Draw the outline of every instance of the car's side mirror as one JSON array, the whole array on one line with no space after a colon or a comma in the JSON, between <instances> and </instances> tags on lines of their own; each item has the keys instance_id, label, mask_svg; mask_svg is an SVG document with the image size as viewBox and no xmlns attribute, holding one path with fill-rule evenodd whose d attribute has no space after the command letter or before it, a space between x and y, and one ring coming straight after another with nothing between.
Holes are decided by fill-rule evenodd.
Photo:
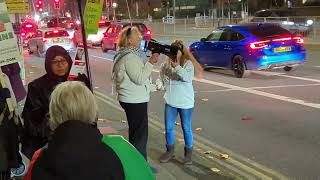
<instances>
[{"instance_id":1,"label":"car's side mirror","mask_svg":"<svg viewBox=\"0 0 320 180\"><path fill-rule=\"evenodd\" d=\"M203 42L207 41L207 38L201 38L200 41Z\"/></svg>"}]
</instances>

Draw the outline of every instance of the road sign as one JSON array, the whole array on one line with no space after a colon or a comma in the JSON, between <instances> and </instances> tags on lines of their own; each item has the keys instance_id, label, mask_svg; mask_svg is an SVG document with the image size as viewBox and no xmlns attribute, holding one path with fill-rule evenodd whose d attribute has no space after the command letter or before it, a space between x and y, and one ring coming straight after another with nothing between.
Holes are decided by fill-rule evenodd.
<instances>
[{"instance_id":1,"label":"road sign","mask_svg":"<svg viewBox=\"0 0 320 180\"><path fill-rule=\"evenodd\" d=\"M0 1L0 9L4 10L0 12L0 66L2 66L15 63L23 60L19 50L16 37L14 33L13 27L9 17L9 13L8 15L6 5L5 3Z\"/></svg>"},{"instance_id":2,"label":"road sign","mask_svg":"<svg viewBox=\"0 0 320 180\"><path fill-rule=\"evenodd\" d=\"M54 3L54 8L56 9L60 9L60 3Z\"/></svg>"},{"instance_id":3,"label":"road sign","mask_svg":"<svg viewBox=\"0 0 320 180\"><path fill-rule=\"evenodd\" d=\"M91 34L96 34L98 31L98 23L100 19L102 14L103 4L103 0L87 0L87 1L84 13L84 22L86 35Z\"/></svg>"},{"instance_id":4,"label":"road sign","mask_svg":"<svg viewBox=\"0 0 320 180\"><path fill-rule=\"evenodd\" d=\"M30 10L29 4L29 0L6 0L7 7L9 15L10 14L29 14Z\"/></svg>"}]
</instances>

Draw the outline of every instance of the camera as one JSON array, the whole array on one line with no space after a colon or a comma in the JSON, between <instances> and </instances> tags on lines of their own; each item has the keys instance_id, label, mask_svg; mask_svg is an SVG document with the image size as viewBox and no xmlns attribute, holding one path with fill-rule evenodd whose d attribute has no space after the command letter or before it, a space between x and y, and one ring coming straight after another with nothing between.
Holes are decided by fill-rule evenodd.
<instances>
[{"instance_id":1,"label":"camera","mask_svg":"<svg viewBox=\"0 0 320 180\"><path fill-rule=\"evenodd\" d=\"M152 52L152 54L156 53L163 54L167 56L174 61L176 61L177 52L178 52L179 48L180 47L171 45L163 44L153 39L149 40L151 41L145 41L144 50L146 51L148 50Z\"/></svg>"}]
</instances>

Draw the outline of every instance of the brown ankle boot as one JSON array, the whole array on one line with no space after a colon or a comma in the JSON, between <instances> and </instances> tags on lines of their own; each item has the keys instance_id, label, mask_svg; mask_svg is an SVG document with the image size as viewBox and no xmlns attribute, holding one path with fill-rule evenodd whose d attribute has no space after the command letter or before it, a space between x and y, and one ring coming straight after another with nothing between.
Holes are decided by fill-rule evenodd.
<instances>
[{"instance_id":1,"label":"brown ankle boot","mask_svg":"<svg viewBox=\"0 0 320 180\"><path fill-rule=\"evenodd\" d=\"M174 145L166 145L167 150L160 158L160 162L162 163L166 163L171 160L174 156Z\"/></svg>"},{"instance_id":2,"label":"brown ankle boot","mask_svg":"<svg viewBox=\"0 0 320 180\"><path fill-rule=\"evenodd\" d=\"M185 157L184 161L184 165L191 165L192 163L192 153L193 149L191 148L186 148L185 146L184 151L184 157Z\"/></svg>"}]
</instances>

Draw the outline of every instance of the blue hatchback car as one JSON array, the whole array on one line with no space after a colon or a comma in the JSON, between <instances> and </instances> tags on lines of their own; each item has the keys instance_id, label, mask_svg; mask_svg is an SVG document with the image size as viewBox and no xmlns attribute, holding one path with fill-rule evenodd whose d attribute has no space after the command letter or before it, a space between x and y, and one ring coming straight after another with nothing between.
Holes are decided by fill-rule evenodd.
<instances>
[{"instance_id":1,"label":"blue hatchback car","mask_svg":"<svg viewBox=\"0 0 320 180\"><path fill-rule=\"evenodd\" d=\"M303 45L304 41L301 37L294 36L287 30L276 24L264 23L251 23L241 25L221 27L215 30L206 38L202 38L199 42L195 42L190 45L190 50L204 68L209 67L215 67L219 68L230 69L234 71L236 77L241 78L245 76L249 70L260 70L278 68L282 68L286 71L290 71L294 67L299 65L306 61L306 51Z\"/></svg>"}]
</instances>

